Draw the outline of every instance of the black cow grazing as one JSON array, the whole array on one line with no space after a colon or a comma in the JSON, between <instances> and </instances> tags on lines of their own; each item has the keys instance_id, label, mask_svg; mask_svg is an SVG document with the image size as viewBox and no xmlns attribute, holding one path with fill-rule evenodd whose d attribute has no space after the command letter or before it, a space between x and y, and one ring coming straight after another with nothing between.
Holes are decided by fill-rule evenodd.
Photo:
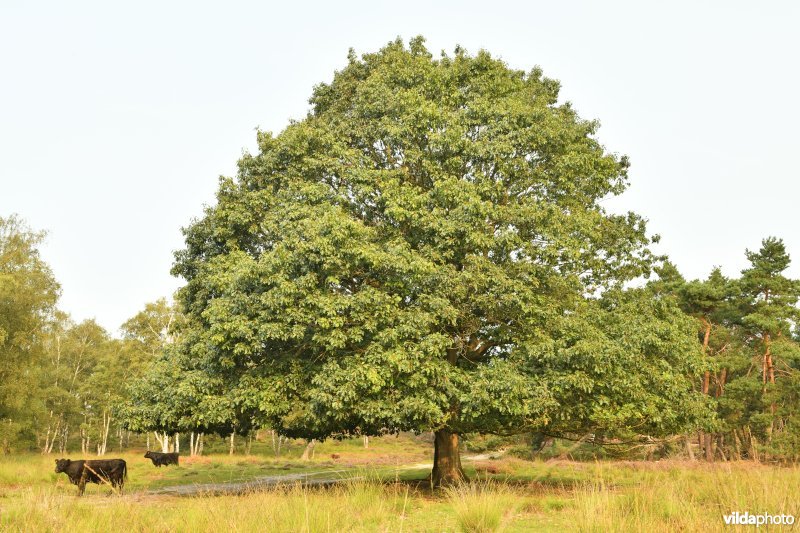
<instances>
[{"instance_id":1,"label":"black cow grazing","mask_svg":"<svg viewBox=\"0 0 800 533\"><path fill-rule=\"evenodd\" d=\"M56 459L55 473L66 473L71 483L78 486L79 496L84 494L86 481L97 484L108 483L115 489L121 491L127 478L127 466L125 461L121 459L99 460L82 460Z\"/></svg>"},{"instance_id":2,"label":"black cow grazing","mask_svg":"<svg viewBox=\"0 0 800 533\"><path fill-rule=\"evenodd\" d=\"M155 467L167 466L172 464L179 465L179 455L177 452L169 453L156 452L152 451L147 451L144 457L150 459Z\"/></svg>"}]
</instances>

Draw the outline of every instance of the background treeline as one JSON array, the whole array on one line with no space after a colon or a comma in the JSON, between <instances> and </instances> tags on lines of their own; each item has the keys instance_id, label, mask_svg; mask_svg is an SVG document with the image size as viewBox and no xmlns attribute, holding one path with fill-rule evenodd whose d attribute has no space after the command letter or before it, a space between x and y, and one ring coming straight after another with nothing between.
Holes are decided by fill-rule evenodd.
<instances>
[{"instance_id":1,"label":"background treeline","mask_svg":"<svg viewBox=\"0 0 800 533\"><path fill-rule=\"evenodd\" d=\"M128 397L128 385L140 376L169 340L170 325L175 316L174 309L163 300L151 304L121 326L122 338L114 338L92 319L77 323L56 308L60 288L49 267L41 259L37 248L45 235L30 230L18 217L0 218L0 424L0 445L6 454L13 448L37 449L45 453L75 451L103 455L115 443L114 449L131 438L118 416L118 408Z\"/></svg>"},{"instance_id":2,"label":"background treeline","mask_svg":"<svg viewBox=\"0 0 800 533\"><path fill-rule=\"evenodd\" d=\"M216 418L223 422L213 425L203 423L213 406L199 400L208 397L209 390L202 380L190 391L190 376L180 376L168 349L179 335L182 314L164 298L148 304L120 327L120 337L115 337L93 320L76 322L57 308L60 287L48 265L41 259L38 248L46 234L31 230L17 215L0 219L0 450L5 454L22 450L61 454L76 453L100 455L133 447L142 447L187 453L249 451L256 434L250 427L239 428L239 438L232 436L234 424L225 421L228 414L223 410ZM305 447L305 442L294 443L268 430L259 433L260 449L278 456L293 447Z\"/></svg>"},{"instance_id":3,"label":"background treeline","mask_svg":"<svg viewBox=\"0 0 800 533\"><path fill-rule=\"evenodd\" d=\"M216 449L251 442L257 431L273 453L288 445L279 435L260 427L237 408L241 403L230 397L225 375L191 370L190 352L174 349L183 333L181 311L163 299L149 304L120 327L121 337L117 339L92 320L77 323L56 308L60 287L37 250L45 235L31 230L17 217L0 218L0 447L5 454L15 450L37 450L43 453L76 453L104 455L109 450L142 445L165 450L183 446L182 452L201 453L209 440ZM539 434L525 438L529 450L580 456L582 452L598 455L611 448L618 455L671 455L699 455L707 460L751 459L755 460L796 461L800 450L800 336L797 330L800 282L785 276L791 260L781 239L767 238L758 250L745 252L750 265L736 278L726 278L718 267L704 280L686 280L672 263L663 263L646 287L654 299L673 299L697 323L697 338L707 369L694 387L713 406L716 416L695 433L626 446L620 439L603 440L602 435L574 435L575 445ZM475 450L509 444L506 438L467 437L465 444Z\"/></svg>"}]
</instances>

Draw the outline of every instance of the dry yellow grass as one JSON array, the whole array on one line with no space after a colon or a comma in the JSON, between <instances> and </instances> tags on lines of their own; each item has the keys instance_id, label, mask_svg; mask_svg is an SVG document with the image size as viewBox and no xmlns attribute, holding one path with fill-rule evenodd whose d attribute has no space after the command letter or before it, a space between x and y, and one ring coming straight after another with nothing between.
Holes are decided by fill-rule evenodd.
<instances>
[{"instance_id":1,"label":"dry yellow grass","mask_svg":"<svg viewBox=\"0 0 800 533\"><path fill-rule=\"evenodd\" d=\"M474 483L432 493L421 483L382 483L377 475L366 476L324 489L304 488L296 485L235 496L207 496L184 498L148 494L148 483L161 483L154 472L136 464L131 471L135 481L121 498L94 486L85 498L76 498L74 488L52 473L51 458L27 456L0 459L0 529L15 531L309 531L665 531L725 531L722 516L732 511L800 515L797 495L800 484L800 469L742 463L712 464L668 461L653 463L622 462L580 463L565 461L539 462L504 460L480 463L481 476ZM228 475L231 467L257 469L264 466L259 458L216 456L185 462L183 474L190 478Z\"/></svg>"}]
</instances>

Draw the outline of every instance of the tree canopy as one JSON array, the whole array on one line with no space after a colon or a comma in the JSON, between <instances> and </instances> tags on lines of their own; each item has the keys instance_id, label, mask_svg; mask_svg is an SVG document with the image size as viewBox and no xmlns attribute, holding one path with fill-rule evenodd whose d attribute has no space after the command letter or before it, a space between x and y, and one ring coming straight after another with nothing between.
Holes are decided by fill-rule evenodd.
<instances>
[{"instance_id":1,"label":"tree canopy","mask_svg":"<svg viewBox=\"0 0 800 533\"><path fill-rule=\"evenodd\" d=\"M452 56L433 57L418 37L406 46L399 40L360 58L351 52L347 66L312 91L310 113L278 134L258 132L259 153L241 158L237 177L221 179L216 205L185 230L186 248L178 253L173 271L188 281L180 296L188 316L185 350L190 365L223 380L237 407L287 435L320 438L339 434L434 430L436 434L434 482L449 482L462 476L457 451L458 435L467 432L567 431L571 429L662 433L692 423L703 409L686 378L701 371L693 326L670 298L661 301L639 291L622 292L623 284L648 273L654 261L643 219L635 213L611 214L600 202L626 189L628 160L606 151L595 136L599 123L581 119L569 103L558 102L559 84L538 70L516 71L484 50L472 56L459 47Z\"/></svg>"}]
</instances>

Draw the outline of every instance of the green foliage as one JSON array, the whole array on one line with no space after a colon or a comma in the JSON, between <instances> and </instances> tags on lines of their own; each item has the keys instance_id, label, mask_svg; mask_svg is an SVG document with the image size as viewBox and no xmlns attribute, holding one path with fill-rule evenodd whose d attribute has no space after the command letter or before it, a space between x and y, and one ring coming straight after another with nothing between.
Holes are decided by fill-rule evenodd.
<instances>
[{"instance_id":1,"label":"green foliage","mask_svg":"<svg viewBox=\"0 0 800 533\"><path fill-rule=\"evenodd\" d=\"M59 288L49 268L41 259L37 249L45 235L30 231L17 217L0 218L0 446L6 454L13 448L65 453L79 442L82 453L105 452L112 429L121 429L114 410L128 398L127 383L142 373L170 339L171 332L180 321L180 314L163 300L147 305L145 309L123 325L125 339L112 339L105 330L92 320L76 324L69 316L55 309Z\"/></svg>"},{"instance_id":2,"label":"green foliage","mask_svg":"<svg viewBox=\"0 0 800 533\"><path fill-rule=\"evenodd\" d=\"M351 53L348 66L313 91L310 114L278 134L258 132L259 154L243 156L236 179L221 179L216 205L185 230L186 248L178 253L173 271L188 281L179 295L189 319L178 362L186 372L205 372L213 396L230 400L235 419L266 424L289 436L322 438L336 434L449 428L453 432L588 431L666 433L693 425L705 410L686 379L700 370L692 325L670 299L654 300L642 291L621 291L624 283L649 272L652 259L643 219L635 214L616 215L605 212L600 201L625 190L627 160L605 152L595 136L597 123L581 119L568 104L558 104L559 84L537 70L516 71L484 51L471 57L461 49L435 60L418 37L405 46L399 40L359 59Z\"/></svg>"},{"instance_id":3,"label":"green foliage","mask_svg":"<svg viewBox=\"0 0 800 533\"><path fill-rule=\"evenodd\" d=\"M797 387L800 364L800 347L796 339L796 325L800 316L797 306L800 295L800 282L788 278L783 274L791 262L782 240L771 237L763 240L759 252L745 251L751 266L743 271L740 279L727 279L717 267L706 280L685 281L677 272L667 268L662 279L650 285L650 289L657 293L674 298L685 312L697 319L698 344L704 346L706 375L696 386L707 394L715 407L718 416L715 424L706 427L715 432L705 445L709 459L719 455L737 458L795 460L800 442L800 426Z\"/></svg>"},{"instance_id":4,"label":"green foliage","mask_svg":"<svg viewBox=\"0 0 800 533\"><path fill-rule=\"evenodd\" d=\"M187 365L179 365L180 355L173 347L168 347L147 368L143 375L129 384L129 398L119 406L118 412L126 428L137 432L160 431L169 433L180 432L215 432L226 436L237 426L232 402L225 394L226 390L223 383L201 372L190 370Z\"/></svg>"},{"instance_id":5,"label":"green foliage","mask_svg":"<svg viewBox=\"0 0 800 533\"><path fill-rule=\"evenodd\" d=\"M219 430L230 434L233 414L230 400L224 397L224 390L221 383L210 378L207 374L189 369L189 363L180 351L175 348L183 332L184 317L178 306L168 304L164 298L146 305L145 309L123 324L122 328L128 349L134 354L136 372L127 381L127 398L117 404L117 412L126 428L138 432L157 431L166 433Z\"/></svg>"},{"instance_id":6,"label":"green foliage","mask_svg":"<svg viewBox=\"0 0 800 533\"><path fill-rule=\"evenodd\" d=\"M117 364L114 342L103 328L91 319L75 325L64 313L57 313L45 331L45 350L46 356L38 395L45 403L46 408L37 421L38 443L42 451L49 452L54 450L64 452L68 445L68 439L78 430L84 449L107 436L108 430L98 428L98 420L109 413L113 403L123 388L121 380L125 370Z\"/></svg>"},{"instance_id":7,"label":"green foliage","mask_svg":"<svg viewBox=\"0 0 800 533\"><path fill-rule=\"evenodd\" d=\"M30 384L39 378L38 373L43 357L41 334L48 317L53 311L60 290L50 269L40 257L38 249L45 234L31 231L19 218L12 216L7 218L0 217L0 451L7 453L19 439L30 440L33 430L33 418L43 407Z\"/></svg>"},{"instance_id":8,"label":"green foliage","mask_svg":"<svg viewBox=\"0 0 800 533\"><path fill-rule=\"evenodd\" d=\"M781 239L771 238L763 240L761 249L757 252L747 251L746 255L752 266L743 271L739 285L741 292L742 324L764 342L767 336L775 337L780 336L791 337L791 328L800 318L800 311L797 307L797 303L800 298L800 281L787 278L783 274L790 264L790 258Z\"/></svg>"}]
</instances>

